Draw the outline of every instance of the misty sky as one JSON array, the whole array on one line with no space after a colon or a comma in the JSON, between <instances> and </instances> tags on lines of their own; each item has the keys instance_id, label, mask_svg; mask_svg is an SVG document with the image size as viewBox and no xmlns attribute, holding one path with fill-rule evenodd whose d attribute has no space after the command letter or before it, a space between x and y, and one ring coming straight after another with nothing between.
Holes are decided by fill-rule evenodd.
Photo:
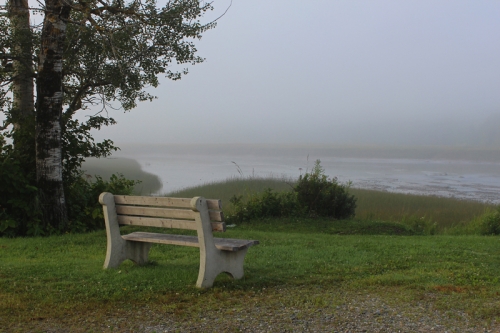
<instances>
[{"instance_id":1,"label":"misty sky","mask_svg":"<svg viewBox=\"0 0 500 333\"><path fill-rule=\"evenodd\" d=\"M459 145L488 143L488 135L495 135L500 119L500 1L424 0L407 1L305 0L234 0L226 15L219 20L216 28L205 33L201 41L196 42L200 55L206 58L206 62L189 68L190 73L180 81L162 80L161 85L152 92L160 98L151 103L144 102L131 112L114 111L110 113L119 123L96 134L96 138L109 138L118 143L138 142L147 143L283 143ZM215 11L206 20L220 16L230 4L230 0L214 0Z\"/></svg>"}]
</instances>

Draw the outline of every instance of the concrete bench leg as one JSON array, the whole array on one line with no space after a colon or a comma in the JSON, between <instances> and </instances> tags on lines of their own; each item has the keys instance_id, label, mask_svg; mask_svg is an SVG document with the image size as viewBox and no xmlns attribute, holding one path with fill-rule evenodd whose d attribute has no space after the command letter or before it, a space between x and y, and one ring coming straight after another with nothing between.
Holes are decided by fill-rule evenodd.
<instances>
[{"instance_id":1,"label":"concrete bench leg","mask_svg":"<svg viewBox=\"0 0 500 333\"><path fill-rule=\"evenodd\" d=\"M127 241L128 260L129 259L131 260L135 263L139 265L143 265L147 263L148 259L149 251L153 244L149 243L141 242L133 242Z\"/></svg>"},{"instance_id":2,"label":"concrete bench leg","mask_svg":"<svg viewBox=\"0 0 500 333\"><path fill-rule=\"evenodd\" d=\"M137 242L133 242L120 239L112 242L108 242L108 246L104 266L105 269L110 268L116 268L124 261L128 259L132 261L137 264L142 265L147 263L149 251L152 245L151 243Z\"/></svg>"},{"instance_id":3,"label":"concrete bench leg","mask_svg":"<svg viewBox=\"0 0 500 333\"><path fill-rule=\"evenodd\" d=\"M99 202L103 205L103 212L105 220L107 235L107 250L104 268L116 268L125 260L129 259L136 263L141 265L146 263L148 259L148 254L152 244L141 242L134 242L123 239L120 233L119 225L117 219L114 197L111 193L102 193L99 198Z\"/></svg>"},{"instance_id":4,"label":"concrete bench leg","mask_svg":"<svg viewBox=\"0 0 500 333\"><path fill-rule=\"evenodd\" d=\"M243 265L245 256L249 248L244 249L236 252L215 250L213 254L207 255L201 252L200 261L200 267L198 279L196 285L199 288L209 288L213 286L214 281L219 274L224 272L236 279L240 279L244 276Z\"/></svg>"}]
</instances>

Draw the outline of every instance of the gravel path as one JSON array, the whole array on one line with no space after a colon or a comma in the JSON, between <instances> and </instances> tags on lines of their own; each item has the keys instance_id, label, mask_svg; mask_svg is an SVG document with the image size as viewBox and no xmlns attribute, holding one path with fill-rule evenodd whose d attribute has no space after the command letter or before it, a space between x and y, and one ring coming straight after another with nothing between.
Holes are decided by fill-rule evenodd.
<instances>
[{"instance_id":1,"label":"gravel path","mask_svg":"<svg viewBox=\"0 0 500 333\"><path fill-rule=\"evenodd\" d=\"M441 313L423 304L412 307L406 306L398 308L391 307L379 298L371 296L363 296L333 308L301 309L292 307L270 308L256 306L234 311L229 316L227 310L216 311L207 313L194 320L187 320L176 323L170 320L166 322L142 328L144 332L150 333L157 332L304 332L340 332L344 333L365 332L434 332L445 333L458 332L463 333L492 332L496 333L500 332L500 324L493 322L471 322L467 315L459 313L447 314Z\"/></svg>"},{"instance_id":2,"label":"gravel path","mask_svg":"<svg viewBox=\"0 0 500 333\"><path fill-rule=\"evenodd\" d=\"M52 333L107 332L130 332L153 333L176 332L327 332L350 333L367 332L402 333L423 332L452 333L477 333L481 332L500 333L500 322L493 320L475 319L457 310L461 304L447 304L448 312L436 308L436 297L440 297L441 303L454 298L434 293L418 294L418 298L407 301L408 293L401 298L397 289L386 290L378 289L364 292L339 290L331 286L329 291L320 286L306 289L297 286L290 288L271 288L253 291L235 291L213 290L198 294L180 294L166 295L164 299L154 303L140 306L128 304L114 304L106 309L97 308L90 313L69 313L66 318L52 319L34 318L29 322L4 327L0 317L0 332L48 332ZM498 301L491 305L492 313L497 313Z\"/></svg>"},{"instance_id":3,"label":"gravel path","mask_svg":"<svg viewBox=\"0 0 500 333\"><path fill-rule=\"evenodd\" d=\"M99 310L87 317L35 320L29 323L23 323L3 330L0 326L0 332L48 332L55 333L78 332L141 332L145 333L178 332L326 332L351 333L367 332L394 333L433 332L438 333L478 333L482 332L500 333L500 322L493 320L476 320L463 313L456 311L443 312L435 309L432 295L425 296L418 302L401 302L385 295L369 293L353 293L338 291L319 291L312 293L310 289L302 293L285 289L273 289L251 295L244 294L240 297L233 292L225 292L203 295L199 302L194 305L174 301L152 307L144 306L125 310L122 306L108 308L104 314ZM210 301L209 311L203 311L202 306ZM220 304L220 308L213 305Z\"/></svg>"}]
</instances>

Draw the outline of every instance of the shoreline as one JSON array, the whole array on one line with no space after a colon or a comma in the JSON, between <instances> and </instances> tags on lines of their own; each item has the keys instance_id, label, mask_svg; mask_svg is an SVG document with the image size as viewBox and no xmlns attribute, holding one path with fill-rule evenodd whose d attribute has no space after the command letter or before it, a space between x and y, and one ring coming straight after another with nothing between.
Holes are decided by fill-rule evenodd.
<instances>
[{"instance_id":1,"label":"shoreline","mask_svg":"<svg viewBox=\"0 0 500 333\"><path fill-rule=\"evenodd\" d=\"M343 158L333 157L321 159L326 174L344 183L352 181L352 187L357 188L395 193L445 197L469 200L492 204L500 204L500 163L482 162L436 161L413 159L399 159ZM180 152L173 154L162 154L156 150L151 153L147 151L132 152L123 151L122 156L86 162L85 167L93 165L94 170L107 168L107 175L101 174L104 178L114 172L123 173L127 178L143 180L141 194L151 194L160 195L183 189L237 177L280 178L295 179L312 168L314 155L309 160L295 156L256 156L245 151L239 151L237 155L188 154ZM154 177L157 185L153 186L147 185Z\"/></svg>"}]
</instances>

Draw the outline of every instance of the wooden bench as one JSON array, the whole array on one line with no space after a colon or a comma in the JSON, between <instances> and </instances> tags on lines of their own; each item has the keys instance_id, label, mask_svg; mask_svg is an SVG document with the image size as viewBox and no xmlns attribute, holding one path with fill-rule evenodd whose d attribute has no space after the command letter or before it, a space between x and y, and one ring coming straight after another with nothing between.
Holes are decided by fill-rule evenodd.
<instances>
[{"instance_id":1,"label":"wooden bench","mask_svg":"<svg viewBox=\"0 0 500 333\"><path fill-rule=\"evenodd\" d=\"M249 247L260 243L256 240L250 240L219 238L214 238L212 231L225 231L225 225L220 200L208 200L202 197L186 198L152 197L114 195L105 191L99 196L99 201L103 206L107 235L107 250L104 268L116 268L125 260L129 259L140 265L147 262L149 250L153 243L200 247L200 268L196 286L200 288L211 287L216 277L223 272L230 274L233 278L238 279L243 277L243 266L244 258ZM196 230L197 236L178 235L144 232L135 232L121 236L119 225L129 225Z\"/></svg>"}]
</instances>

